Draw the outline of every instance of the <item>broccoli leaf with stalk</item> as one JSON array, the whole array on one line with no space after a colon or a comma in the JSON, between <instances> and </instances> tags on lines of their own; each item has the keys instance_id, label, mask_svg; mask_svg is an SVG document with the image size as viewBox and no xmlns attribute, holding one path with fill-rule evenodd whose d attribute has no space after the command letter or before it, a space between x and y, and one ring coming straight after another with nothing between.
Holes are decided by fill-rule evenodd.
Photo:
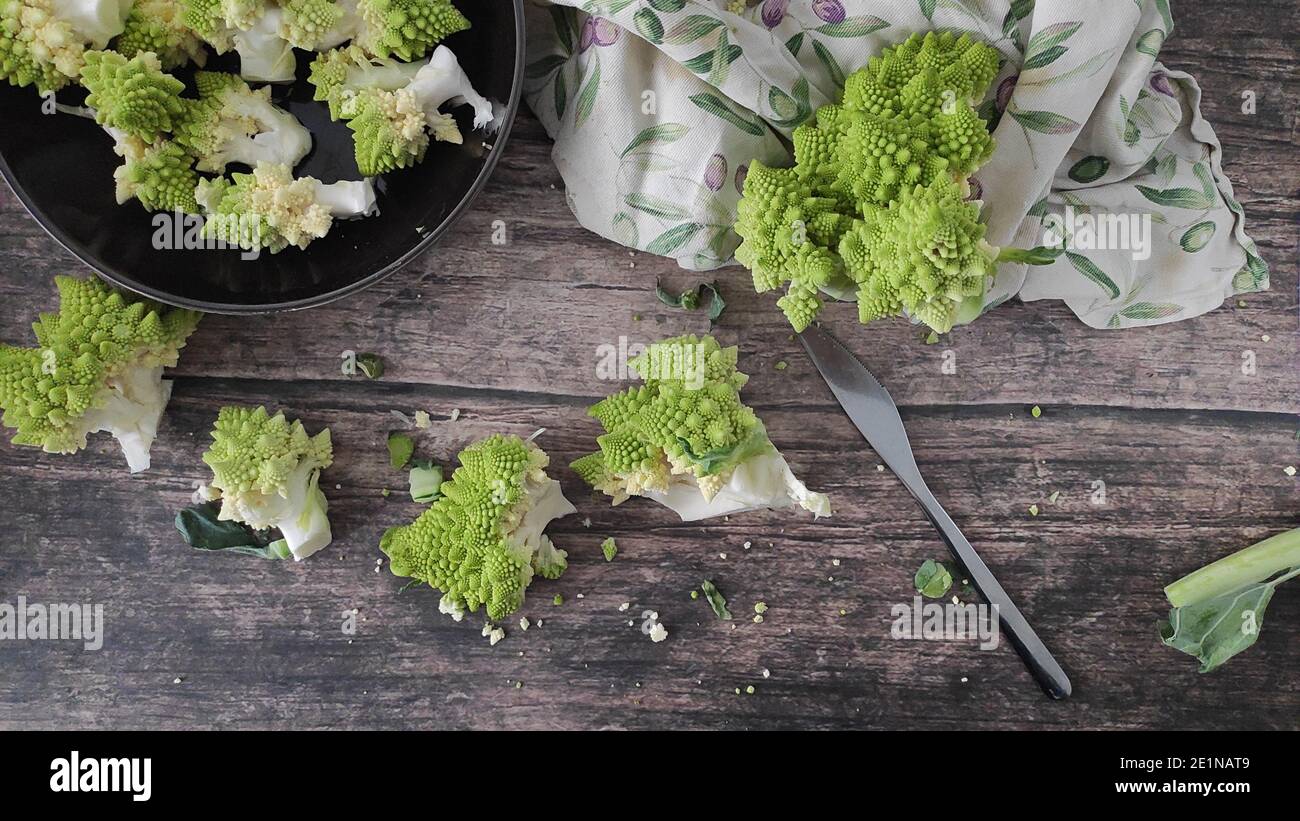
<instances>
[{"instance_id":1,"label":"broccoli leaf with stalk","mask_svg":"<svg viewBox=\"0 0 1300 821\"><path fill-rule=\"evenodd\" d=\"M693 311L699 308L703 297L707 291L710 295L708 314L711 325L719 319L726 305L716 282L702 282L697 287L675 295L664 288L657 281L656 286L656 296L664 304L670 307L679 308Z\"/></svg>"},{"instance_id":2,"label":"broccoli leaf with stalk","mask_svg":"<svg viewBox=\"0 0 1300 821\"><path fill-rule=\"evenodd\" d=\"M1300 574L1300 527L1269 538L1193 572L1165 588L1166 597L1173 608L1167 620L1159 625L1160 635L1165 644L1197 658L1201 662L1200 673L1210 672L1255 643L1262 625L1264 612L1279 584Z\"/></svg>"}]
</instances>

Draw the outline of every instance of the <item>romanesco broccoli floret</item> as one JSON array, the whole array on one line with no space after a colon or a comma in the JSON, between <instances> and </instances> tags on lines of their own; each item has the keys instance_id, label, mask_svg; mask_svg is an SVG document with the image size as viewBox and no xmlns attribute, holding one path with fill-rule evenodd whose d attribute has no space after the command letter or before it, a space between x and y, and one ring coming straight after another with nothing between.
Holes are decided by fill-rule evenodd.
<instances>
[{"instance_id":1,"label":"romanesco broccoli floret","mask_svg":"<svg viewBox=\"0 0 1300 821\"><path fill-rule=\"evenodd\" d=\"M0 0L0 77L17 86L36 85L41 93L57 90L80 77L86 51L103 49L115 37L123 32L132 0Z\"/></svg>"},{"instance_id":2,"label":"romanesco broccoli floret","mask_svg":"<svg viewBox=\"0 0 1300 821\"><path fill-rule=\"evenodd\" d=\"M840 244L840 254L851 276L860 283L858 301L860 321L864 323L905 311L941 334L950 331L964 306L977 310L989 279L995 275L997 250L984 241L985 225L979 222L979 203L966 201L964 191L946 175L925 186L917 185L884 208L874 208L845 235Z\"/></svg>"},{"instance_id":3,"label":"romanesco broccoli floret","mask_svg":"<svg viewBox=\"0 0 1300 821\"><path fill-rule=\"evenodd\" d=\"M184 23L185 0L135 0L125 24L124 32L113 42L114 50L129 58L143 52L154 52L165 69L172 70L193 63L203 67L207 55L202 39Z\"/></svg>"},{"instance_id":4,"label":"romanesco broccoli floret","mask_svg":"<svg viewBox=\"0 0 1300 821\"><path fill-rule=\"evenodd\" d=\"M596 439L600 451L576 460L571 466L583 479L619 504L631 496L646 496L669 507L687 521L760 508L779 508L797 504L819 516L831 514L827 497L810 491L797 479L771 441L759 417L739 399L739 392L749 377L736 370L737 348L723 348L711 337L683 336L656 343L629 362L645 383L610 396L590 408L588 413L600 421L606 433Z\"/></svg>"},{"instance_id":5,"label":"romanesco broccoli floret","mask_svg":"<svg viewBox=\"0 0 1300 821\"><path fill-rule=\"evenodd\" d=\"M489 619L500 620L518 609L535 574L556 580L567 567L567 552L556 548L543 531L551 521L577 511L562 494L559 484L544 473L550 457L533 443L514 436L492 435L469 446L458 455L460 465L441 487L442 496L410 525L388 529L379 547L389 557L392 573L425 582L444 593L439 609L457 620L485 605Z\"/></svg>"},{"instance_id":6,"label":"romanesco broccoli floret","mask_svg":"<svg viewBox=\"0 0 1300 821\"><path fill-rule=\"evenodd\" d=\"M405 61L417 60L424 57L432 48L448 36L470 28L470 22L452 5L451 0L355 0L356 12L359 22L354 42L370 54L382 58L393 56ZM344 0L345 4L352 5L351 0Z\"/></svg>"},{"instance_id":7,"label":"romanesco broccoli floret","mask_svg":"<svg viewBox=\"0 0 1300 821\"><path fill-rule=\"evenodd\" d=\"M174 132L174 139L196 157L198 171L221 173L229 163L240 163L251 167L263 162L296 166L312 148L311 134L295 117L272 103L268 86L254 91L239 76L218 72L196 72L195 79L199 95L198 100L186 100L186 110Z\"/></svg>"},{"instance_id":8,"label":"romanesco broccoli floret","mask_svg":"<svg viewBox=\"0 0 1300 821\"><path fill-rule=\"evenodd\" d=\"M327 185L312 177L294 178L290 167L283 164L259 163L251 174L234 174L233 179L201 180L196 189L196 198L205 215L205 235L224 243L255 251L265 249L275 254L292 245L304 250L313 240L326 236L335 218L349 219L373 214L376 209L375 191L370 181L342 181Z\"/></svg>"},{"instance_id":9,"label":"romanesco broccoli floret","mask_svg":"<svg viewBox=\"0 0 1300 821\"><path fill-rule=\"evenodd\" d=\"M876 276L862 266L864 256L886 257L888 250L869 254L869 246L887 233L879 222L887 212L928 220L919 233L968 237L971 229L964 222L969 210L948 206L947 185L965 186L966 177L990 157L994 141L972 105L985 93L1000 64L997 51L962 34L932 32L915 35L878 55L847 79L842 103L823 106L813 120L797 128L793 136L796 164L793 169L773 169L751 163L735 229L742 239L735 258L753 271L755 286L761 293L788 283L787 294L777 301L796 330L803 331L822 309L821 295L846 296L857 282L859 292L871 301L860 310L861 321L906 312L942 332L951 328L953 298L973 299L984 293L984 267L973 262L961 274L933 278L929 268L901 261L891 266L889 277ZM933 208L911 205L903 212L890 210L904 198L916 203L916 191L926 191ZM935 221L958 219L957 224L937 226ZM854 265L843 256L846 247L854 256ZM964 250L951 249L965 261Z\"/></svg>"},{"instance_id":10,"label":"romanesco broccoli floret","mask_svg":"<svg viewBox=\"0 0 1300 821\"><path fill-rule=\"evenodd\" d=\"M38 344L36 348L0 347L0 404L5 425L15 430L14 443L40 447L50 453L73 453L85 447L89 434L106 430L119 440L132 473L149 468L149 450L171 391L171 382L162 379L163 368L176 365L179 351L200 320L197 312L165 308L148 301L132 299L110 289L98 279L55 278L61 303L57 314L42 314L34 326Z\"/></svg>"},{"instance_id":11,"label":"romanesco broccoli floret","mask_svg":"<svg viewBox=\"0 0 1300 821\"><path fill-rule=\"evenodd\" d=\"M142 52L129 59L114 51L91 51L86 53L80 81L88 92L86 104L94 113L96 121L107 128L120 131L148 142L152 142L171 132L183 115L185 104L180 96L185 84L164 71L158 58L153 52Z\"/></svg>"},{"instance_id":12,"label":"romanesco broccoli floret","mask_svg":"<svg viewBox=\"0 0 1300 821\"><path fill-rule=\"evenodd\" d=\"M360 48L352 47L322 54L313 63L311 79L316 87L316 99L328 100L333 116L346 120L354 133L355 157L361 174L373 176L416 164L423 158L431 138L459 144L464 139L452 115L439 110L446 104L469 104L474 108L474 126L481 129L493 121L492 104L475 91L452 51L441 45L424 65L368 58Z\"/></svg>"},{"instance_id":13,"label":"romanesco broccoli floret","mask_svg":"<svg viewBox=\"0 0 1300 821\"><path fill-rule=\"evenodd\" d=\"M278 528L295 560L303 560L332 542L327 500L319 486L320 472L332 464L332 443L328 428L310 437L300 421L289 422L282 412L270 417L265 408L222 407L211 435L214 441L202 459L214 471L210 487L221 501L220 520L239 521L257 530Z\"/></svg>"},{"instance_id":14,"label":"romanesco broccoli floret","mask_svg":"<svg viewBox=\"0 0 1300 821\"><path fill-rule=\"evenodd\" d=\"M170 140L162 139L149 143L132 136L110 130L116 141L114 150L124 161L115 171L116 195L119 205L136 198L148 211L178 211L189 214L200 212L195 193L200 178L194 169L194 159L182 147Z\"/></svg>"}]
</instances>

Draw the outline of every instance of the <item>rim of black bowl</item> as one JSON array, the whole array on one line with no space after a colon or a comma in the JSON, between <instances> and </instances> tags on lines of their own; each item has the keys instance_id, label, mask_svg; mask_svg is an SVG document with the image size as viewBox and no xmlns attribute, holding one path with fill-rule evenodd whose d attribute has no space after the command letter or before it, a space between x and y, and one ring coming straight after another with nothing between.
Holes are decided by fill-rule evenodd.
<instances>
[{"instance_id":1,"label":"rim of black bowl","mask_svg":"<svg viewBox=\"0 0 1300 821\"><path fill-rule=\"evenodd\" d=\"M429 249L468 211L489 180L507 144L521 103L525 62L526 41L523 0L513 0L516 34L515 64L511 92L502 126L494 135L493 148L470 189L441 223L401 257L366 277L339 289L308 298L286 302L248 305L202 301L169 295L150 287L126 280L116 272L101 264L96 258L63 232L31 201L2 154L0 154L0 173L23 206L44 231L79 260L114 285L164 304L208 313L232 315L264 314L309 309L334 302L366 289L390 277Z\"/></svg>"}]
</instances>

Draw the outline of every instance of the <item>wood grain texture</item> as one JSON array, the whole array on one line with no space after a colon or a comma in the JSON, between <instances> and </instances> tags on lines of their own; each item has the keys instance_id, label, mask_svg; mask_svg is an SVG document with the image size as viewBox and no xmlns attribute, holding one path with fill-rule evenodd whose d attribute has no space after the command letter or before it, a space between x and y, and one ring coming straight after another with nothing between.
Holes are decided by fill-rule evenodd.
<instances>
[{"instance_id":1,"label":"wood grain texture","mask_svg":"<svg viewBox=\"0 0 1300 821\"><path fill-rule=\"evenodd\" d=\"M1294 3L1237 1L1176 7L1177 29L1161 55L1168 66L1192 71L1204 88L1203 110L1224 143L1225 166L1272 272L1272 289L1198 318L1148 330L1091 331L1057 303L1009 304L932 346L901 321L858 328L847 306L831 313L834 328L871 366L902 406L922 472L1075 680L1075 698L1060 704L1043 699L1008 646L985 653L968 644L891 640L890 606L911 600L910 574L943 549L921 512L867 450L794 343L772 299L752 293L740 268L719 272L729 306L716 335L741 347L748 397L797 471L837 500L837 516L816 522L773 512L684 525L644 500L613 508L584 493L566 462L589 449L597 428L581 409L614 388L595 369L600 346L707 329L703 315L668 311L653 296L656 277L683 288L696 280L668 262L628 252L579 229L568 210L542 129L525 114L489 188L442 245L384 284L341 304L266 320L207 317L184 355L150 473L128 478L113 442L100 438L81 456L58 459L0 443L0 600L102 602L108 635L99 653L61 642L0 642L0 728L147 728L1300 728L1300 591L1283 588L1272 602L1259 644L1211 676L1197 676L1193 660L1160 646L1153 624L1165 613L1161 586L1205 562L1297 523L1296 481L1282 467L1297 463L1297 239L1300 203ZM542 440L580 512L551 528L572 564L559 582L538 581L522 613L536 625L490 648L474 621L456 624L436 612L436 592L409 589L376 563L379 533L417 515L383 449L393 410L429 410L435 425L419 434L421 451L444 462L463 444L487 432L548 430ZM334 432L337 464L325 476L337 543L302 565L198 554L181 546L170 521L204 471L199 460L215 409L227 403L269 403ZM0 339L26 340L32 316L51 305L51 274L84 270L36 226L9 191L0 191ZM342 378L336 357L345 347L382 353L390 369L379 383ZM725 592L738 619L722 623L688 593L707 577ZM657 610L671 637L655 645L639 630L642 610ZM606 564L597 545L612 534L621 553ZM490 243L495 219L507 221L509 245ZM1257 114L1240 113L1241 90L1257 92ZM1241 351L1256 352L1258 375L1241 374ZM943 350L956 353L957 374L940 373ZM771 607L761 625L749 621L758 600ZM1092 504L1094 482L1106 483L1106 505ZM356 634L341 628L356 607Z\"/></svg>"}]
</instances>

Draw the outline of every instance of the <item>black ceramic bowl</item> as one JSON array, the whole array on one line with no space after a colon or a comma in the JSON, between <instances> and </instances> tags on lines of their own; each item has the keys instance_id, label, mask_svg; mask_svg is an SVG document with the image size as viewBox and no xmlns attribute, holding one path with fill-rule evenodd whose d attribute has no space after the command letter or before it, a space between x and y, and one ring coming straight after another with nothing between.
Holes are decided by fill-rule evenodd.
<instances>
[{"instance_id":1,"label":"black ceramic bowl","mask_svg":"<svg viewBox=\"0 0 1300 821\"><path fill-rule=\"evenodd\" d=\"M473 131L468 106L455 112L465 135L465 144L432 143L423 163L375 179L380 215L356 221L335 221L330 233L304 251L294 248L245 260L237 249L187 250L157 249L155 218L134 201L120 206L115 202L113 173L119 162L109 136L93 121L65 114L45 115L35 88L0 87L0 171L32 215L62 245L112 283L168 304L218 313L253 313L305 308L327 303L370 286L398 270L437 241L466 210L485 183L502 152L519 103L524 59L523 0L462 0L457 3L474 26L446 40L478 91L506 107L500 129L490 137ZM300 51L298 82L274 87L273 96L313 133L314 148L295 172L328 181L361 178L353 160L352 134L344 123L330 122L325 104L312 101L313 88L306 80L311 54ZM236 71L238 64L231 54L208 63L208 68ZM81 103L78 88L59 92L60 102Z\"/></svg>"}]
</instances>

